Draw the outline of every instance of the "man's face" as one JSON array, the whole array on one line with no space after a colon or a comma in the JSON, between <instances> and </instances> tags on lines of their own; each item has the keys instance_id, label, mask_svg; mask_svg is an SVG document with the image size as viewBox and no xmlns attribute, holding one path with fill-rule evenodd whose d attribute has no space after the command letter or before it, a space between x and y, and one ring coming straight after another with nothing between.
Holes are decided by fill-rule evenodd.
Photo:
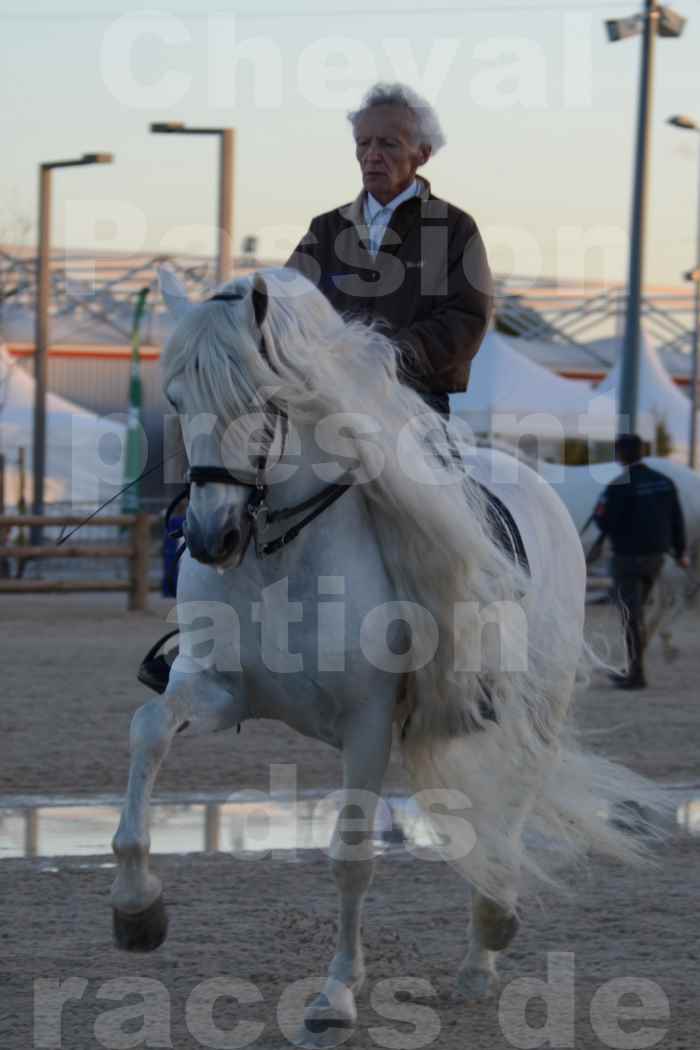
<instances>
[{"instance_id":1,"label":"man's face","mask_svg":"<svg viewBox=\"0 0 700 1050\"><path fill-rule=\"evenodd\" d=\"M358 118L354 131L356 146L356 156L361 168L364 188L383 204L388 203L412 183L418 166L426 162L430 155L430 147L417 145L415 141L415 122L411 112L402 106L379 105L370 108Z\"/></svg>"}]
</instances>

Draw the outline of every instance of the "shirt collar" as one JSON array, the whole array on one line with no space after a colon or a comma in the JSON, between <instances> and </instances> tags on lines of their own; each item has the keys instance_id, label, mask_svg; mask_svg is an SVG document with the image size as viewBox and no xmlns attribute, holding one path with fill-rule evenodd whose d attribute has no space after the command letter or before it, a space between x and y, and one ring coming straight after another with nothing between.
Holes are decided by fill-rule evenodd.
<instances>
[{"instance_id":1,"label":"shirt collar","mask_svg":"<svg viewBox=\"0 0 700 1050\"><path fill-rule=\"evenodd\" d=\"M369 222L371 223L379 212L385 209L391 214L400 204L416 195L419 190L418 182L415 178L412 183L403 191L385 205L376 200L371 193L367 192L365 202L366 211Z\"/></svg>"},{"instance_id":2,"label":"shirt collar","mask_svg":"<svg viewBox=\"0 0 700 1050\"><path fill-rule=\"evenodd\" d=\"M356 227L361 236L365 236L361 229L366 226L368 221L366 216L365 207L367 196L366 192L363 188L354 200L339 208L339 214L348 222ZM417 186L416 196L427 201L431 195L431 187L429 182L424 176L416 175L415 182Z\"/></svg>"}]
</instances>

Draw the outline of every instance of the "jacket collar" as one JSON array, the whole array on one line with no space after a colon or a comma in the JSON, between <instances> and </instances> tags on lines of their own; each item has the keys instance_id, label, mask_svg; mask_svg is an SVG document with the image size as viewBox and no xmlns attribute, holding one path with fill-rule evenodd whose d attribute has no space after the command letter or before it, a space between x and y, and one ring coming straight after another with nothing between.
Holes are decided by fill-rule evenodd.
<instances>
[{"instance_id":1,"label":"jacket collar","mask_svg":"<svg viewBox=\"0 0 700 1050\"><path fill-rule=\"evenodd\" d=\"M367 230L364 218L364 203L366 196L366 192L363 188L355 200L339 209L341 216L356 227L361 239L365 239ZM422 176L416 175L416 181L418 185L418 190L413 200L429 200L431 193L430 183Z\"/></svg>"}]
</instances>

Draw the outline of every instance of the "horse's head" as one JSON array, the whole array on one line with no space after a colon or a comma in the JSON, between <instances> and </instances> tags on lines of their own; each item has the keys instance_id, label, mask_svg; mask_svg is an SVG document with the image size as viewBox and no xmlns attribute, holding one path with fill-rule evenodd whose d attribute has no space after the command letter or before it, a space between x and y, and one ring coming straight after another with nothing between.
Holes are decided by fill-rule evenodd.
<instances>
[{"instance_id":1,"label":"horse's head","mask_svg":"<svg viewBox=\"0 0 700 1050\"><path fill-rule=\"evenodd\" d=\"M184 531L190 554L201 563L234 567L241 563L251 537L256 487L272 438L269 415L257 409L250 390L246 390L246 369L236 367L236 358L264 353L262 327L267 307L265 280L257 274L253 281L242 279L232 282L221 292L201 304L189 303L186 291L170 271L162 269L160 274L163 296L177 324L163 357L166 397L179 416L183 442L190 467L190 493ZM250 410L231 414L220 409L226 392L239 394L243 405L248 394ZM225 328L226 343L235 345L224 353L218 332ZM252 461L246 452L256 440L258 455Z\"/></svg>"}]
</instances>

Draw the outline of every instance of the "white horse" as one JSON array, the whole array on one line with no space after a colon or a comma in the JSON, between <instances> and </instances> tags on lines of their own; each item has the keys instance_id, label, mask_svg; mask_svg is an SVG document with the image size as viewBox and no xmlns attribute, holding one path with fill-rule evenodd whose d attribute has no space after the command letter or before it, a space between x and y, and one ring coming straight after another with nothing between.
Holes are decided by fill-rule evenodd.
<instances>
[{"instance_id":1,"label":"white horse","mask_svg":"<svg viewBox=\"0 0 700 1050\"><path fill-rule=\"evenodd\" d=\"M228 283L221 298L190 307L181 288L169 298L182 317L164 353L165 392L181 417L192 482L177 600L181 642L167 691L135 712L130 733L131 763L127 796L113 846L119 865L112 893L116 943L133 951L157 948L167 934L161 882L149 868L148 805L156 774L174 738L228 729L251 718L274 718L341 750L344 802L329 852L340 896L338 943L323 991L307 1009L299 1041L304 1045L335 1045L356 1021L355 998L366 976L360 932L362 906L373 872L372 828L395 725L415 790L443 838L442 852L474 886L469 946L457 978L466 997L479 998L496 988L495 955L508 945L517 928L517 901L525 871L555 881L544 861L523 843L523 825L539 827L575 856L594 846L621 860L638 859L640 845L604 819L603 809L617 801L643 797L648 785L627 771L579 750L563 726L583 648L585 566L579 538L558 496L525 466L516 485L494 482L506 458L495 452L462 449L467 469L455 452L461 439L397 377L397 348L376 330L343 320L311 284L289 270L272 270ZM477 479L493 487L516 521L527 554L528 570L494 536L493 519ZM270 540L296 517L307 524L283 545ZM284 507L294 513L265 530ZM251 441L259 448L253 467L246 449Z\"/></svg>"},{"instance_id":2,"label":"white horse","mask_svg":"<svg viewBox=\"0 0 700 1050\"><path fill-rule=\"evenodd\" d=\"M651 594L646 622L649 640L658 633L666 660L673 660L678 652L672 641L672 627L677 618L696 601L700 588L700 476L693 470L679 463L660 457L646 457L645 462L651 467L668 476L676 484L685 520L690 568L689 572L678 567L670 557L665 559L661 575ZM619 475L622 469L619 464L612 462L576 467L564 467L558 464L536 463L530 463L554 487L567 508L581 537L585 552L589 551L600 533L589 518L606 485Z\"/></svg>"}]
</instances>

